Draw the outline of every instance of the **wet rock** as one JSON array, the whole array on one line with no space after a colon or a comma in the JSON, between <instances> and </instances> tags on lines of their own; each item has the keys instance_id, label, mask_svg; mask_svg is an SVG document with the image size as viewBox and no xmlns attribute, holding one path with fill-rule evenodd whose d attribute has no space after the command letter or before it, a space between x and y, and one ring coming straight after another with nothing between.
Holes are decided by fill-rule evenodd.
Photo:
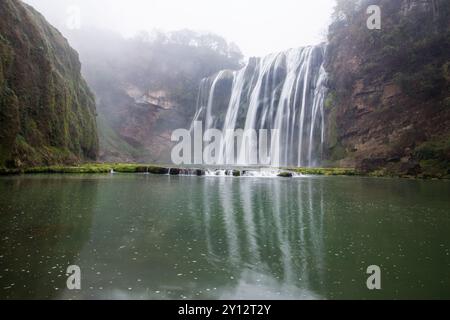
<instances>
[{"instance_id":1,"label":"wet rock","mask_svg":"<svg viewBox=\"0 0 450 320\"><path fill-rule=\"evenodd\" d=\"M140 173L145 173L149 171L149 168L145 166L138 166L140 167L136 167L135 172Z\"/></svg>"},{"instance_id":2,"label":"wet rock","mask_svg":"<svg viewBox=\"0 0 450 320\"><path fill-rule=\"evenodd\" d=\"M279 174L278 173L278 177L287 178L292 178L293 176L294 175L290 172L283 172Z\"/></svg>"},{"instance_id":3,"label":"wet rock","mask_svg":"<svg viewBox=\"0 0 450 320\"><path fill-rule=\"evenodd\" d=\"M148 172L154 174L165 175L169 173L169 169L168 168L158 167L149 167L148 170Z\"/></svg>"},{"instance_id":4,"label":"wet rock","mask_svg":"<svg viewBox=\"0 0 450 320\"><path fill-rule=\"evenodd\" d=\"M181 171L180 169L176 168L172 168L169 170L169 174L172 175L177 176L175 175L180 175Z\"/></svg>"},{"instance_id":5,"label":"wet rock","mask_svg":"<svg viewBox=\"0 0 450 320\"><path fill-rule=\"evenodd\" d=\"M205 170L197 169L195 172L197 176L205 176L206 174Z\"/></svg>"}]
</instances>

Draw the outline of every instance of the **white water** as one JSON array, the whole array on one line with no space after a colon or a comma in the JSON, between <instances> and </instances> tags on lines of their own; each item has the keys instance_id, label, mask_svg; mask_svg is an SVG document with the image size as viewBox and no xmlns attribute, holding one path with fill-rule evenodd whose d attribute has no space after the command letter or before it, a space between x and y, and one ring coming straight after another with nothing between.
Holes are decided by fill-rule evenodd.
<instances>
[{"instance_id":1,"label":"white water","mask_svg":"<svg viewBox=\"0 0 450 320\"><path fill-rule=\"evenodd\" d=\"M236 169L236 168L232 170L230 169L207 169L203 170L193 169L179 169L179 176L195 176L218 177L234 177L235 171L240 173L236 176L243 178L247 177L262 178L274 178L278 177L282 173L289 172L295 178L303 176L291 171L282 170L274 168L256 168ZM170 169L168 175L171 175L171 171Z\"/></svg>"},{"instance_id":2,"label":"white water","mask_svg":"<svg viewBox=\"0 0 450 320\"><path fill-rule=\"evenodd\" d=\"M323 107L326 90L325 86L326 74L323 64L324 63L325 45L290 50L270 55L260 59L251 59L245 67L237 72L221 71L216 76L203 80L199 92L197 110L192 123L192 128L195 121L203 121L205 131L212 128L222 130L224 137L220 145L217 165L239 165L244 166L257 165L261 163L250 163L248 159L258 150L245 148L242 144L236 155L229 150L234 150L235 138L231 131L239 129L250 130L268 129L266 130L279 129L279 136L268 137L270 164L276 163L281 166L315 166L320 164L324 139L324 111Z\"/></svg>"},{"instance_id":3,"label":"white water","mask_svg":"<svg viewBox=\"0 0 450 320\"><path fill-rule=\"evenodd\" d=\"M262 169L240 170L240 177L243 178L247 177L258 178L277 178L279 174L286 171L270 168L260 168ZM205 170L205 177L233 177L233 170L227 170L219 169L217 170ZM292 172L293 177L301 177L301 175Z\"/></svg>"}]
</instances>

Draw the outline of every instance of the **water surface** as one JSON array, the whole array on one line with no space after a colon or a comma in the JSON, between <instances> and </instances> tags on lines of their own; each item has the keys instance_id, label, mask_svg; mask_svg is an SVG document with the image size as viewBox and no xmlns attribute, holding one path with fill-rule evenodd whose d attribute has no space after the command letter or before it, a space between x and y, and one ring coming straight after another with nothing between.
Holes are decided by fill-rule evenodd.
<instances>
[{"instance_id":1,"label":"water surface","mask_svg":"<svg viewBox=\"0 0 450 320\"><path fill-rule=\"evenodd\" d=\"M176 177L133 174L111 175L48 175L0 177L0 298L105 299L307 299L450 298L450 183L443 181L419 181L349 177L306 177L293 179L271 178L191 177ZM366 286L366 268L376 264L382 268L382 291L369 291ZM70 265L79 265L82 273L82 290L70 292L66 287L66 268Z\"/></svg>"}]
</instances>

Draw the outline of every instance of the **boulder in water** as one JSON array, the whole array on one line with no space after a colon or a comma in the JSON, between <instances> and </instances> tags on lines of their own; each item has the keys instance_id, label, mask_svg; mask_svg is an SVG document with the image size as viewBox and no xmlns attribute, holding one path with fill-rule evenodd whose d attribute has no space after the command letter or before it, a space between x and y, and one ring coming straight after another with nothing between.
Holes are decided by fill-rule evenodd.
<instances>
[{"instance_id":1,"label":"boulder in water","mask_svg":"<svg viewBox=\"0 0 450 320\"><path fill-rule=\"evenodd\" d=\"M197 176L205 176L206 174L205 170L198 169L195 171Z\"/></svg>"},{"instance_id":2,"label":"boulder in water","mask_svg":"<svg viewBox=\"0 0 450 320\"><path fill-rule=\"evenodd\" d=\"M287 178L291 178L293 177L293 173L289 172L282 172L278 174L278 177Z\"/></svg>"}]
</instances>

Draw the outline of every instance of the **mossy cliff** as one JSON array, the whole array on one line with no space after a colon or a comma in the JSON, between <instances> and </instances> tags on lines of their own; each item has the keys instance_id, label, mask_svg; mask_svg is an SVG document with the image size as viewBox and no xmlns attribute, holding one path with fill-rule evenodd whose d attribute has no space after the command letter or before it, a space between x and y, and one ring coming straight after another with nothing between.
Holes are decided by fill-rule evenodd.
<instances>
[{"instance_id":1,"label":"mossy cliff","mask_svg":"<svg viewBox=\"0 0 450 320\"><path fill-rule=\"evenodd\" d=\"M333 24L330 28L326 68L329 74L329 93L326 100L327 124L327 147L325 151L330 166L354 167L366 173L373 173L430 177L450 177L450 0L338 0ZM381 30L371 30L367 27L368 5L378 5L381 9Z\"/></svg>"},{"instance_id":2,"label":"mossy cliff","mask_svg":"<svg viewBox=\"0 0 450 320\"><path fill-rule=\"evenodd\" d=\"M18 0L0 0L0 167L17 167L63 163L75 163L83 160L96 159L98 151L98 142L96 124L96 114L94 98L80 73L81 67L77 52L72 49L65 38L54 28L37 11Z\"/></svg>"}]
</instances>

